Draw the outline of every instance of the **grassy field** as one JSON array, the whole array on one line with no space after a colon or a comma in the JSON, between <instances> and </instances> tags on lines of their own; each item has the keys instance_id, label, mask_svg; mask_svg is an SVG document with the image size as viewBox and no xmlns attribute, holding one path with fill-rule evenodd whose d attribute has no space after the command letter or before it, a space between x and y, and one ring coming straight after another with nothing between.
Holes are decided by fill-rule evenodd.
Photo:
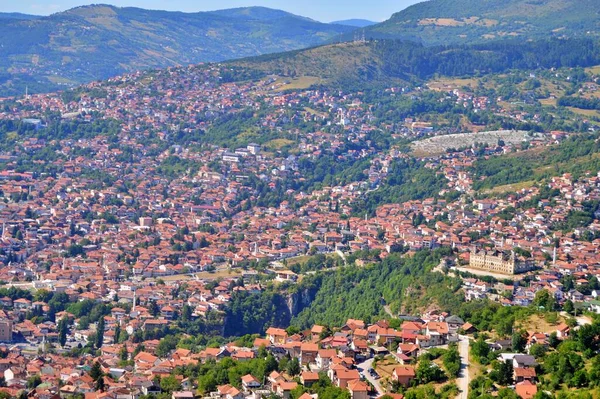
<instances>
[{"instance_id":1,"label":"grassy field","mask_svg":"<svg viewBox=\"0 0 600 399\"><path fill-rule=\"evenodd\" d=\"M479 80L475 78L466 79L454 78L456 79L446 78L436 80L432 81L427 84L428 87L433 90L444 91L456 89L464 87L476 88L478 86Z\"/></svg>"},{"instance_id":2,"label":"grassy field","mask_svg":"<svg viewBox=\"0 0 600 399\"><path fill-rule=\"evenodd\" d=\"M585 70L588 74L589 73L596 75L600 75L600 65L597 66L585 68Z\"/></svg>"},{"instance_id":3,"label":"grassy field","mask_svg":"<svg viewBox=\"0 0 600 399\"><path fill-rule=\"evenodd\" d=\"M572 107L567 107L569 110L577 114L582 115L588 117L600 117L600 113L596 110L589 110Z\"/></svg>"},{"instance_id":4,"label":"grassy field","mask_svg":"<svg viewBox=\"0 0 600 399\"><path fill-rule=\"evenodd\" d=\"M328 114L321 112L320 112L309 107L304 107L305 111L313 115L315 115L323 117L327 117L328 115Z\"/></svg>"},{"instance_id":5,"label":"grassy field","mask_svg":"<svg viewBox=\"0 0 600 399\"><path fill-rule=\"evenodd\" d=\"M537 315L532 315L527 319L517 323L516 327L524 329L531 332L540 332L544 333L549 334L556 331L556 326L565 321L562 316L558 316L556 323L550 323L544 318Z\"/></svg>"},{"instance_id":6,"label":"grassy field","mask_svg":"<svg viewBox=\"0 0 600 399\"><path fill-rule=\"evenodd\" d=\"M301 77L290 79L286 79L289 83L285 84L278 88L278 90L293 90L306 89L313 85L320 83L321 79L317 77L309 76L301 76Z\"/></svg>"},{"instance_id":7,"label":"grassy field","mask_svg":"<svg viewBox=\"0 0 600 399\"><path fill-rule=\"evenodd\" d=\"M267 149L272 150L280 150L285 147L294 144L294 141L287 139L274 139L265 143L264 145Z\"/></svg>"},{"instance_id":8,"label":"grassy field","mask_svg":"<svg viewBox=\"0 0 600 399\"><path fill-rule=\"evenodd\" d=\"M377 363L377 367L375 367L376 372L381 376L381 380L391 380L392 373L395 367L399 365L397 361L391 356L386 356L385 358Z\"/></svg>"},{"instance_id":9,"label":"grassy field","mask_svg":"<svg viewBox=\"0 0 600 399\"><path fill-rule=\"evenodd\" d=\"M508 192L516 192L523 189L529 188L535 184L535 181L527 181L523 182L494 187L493 189L484 191L484 194L500 194Z\"/></svg>"}]
</instances>

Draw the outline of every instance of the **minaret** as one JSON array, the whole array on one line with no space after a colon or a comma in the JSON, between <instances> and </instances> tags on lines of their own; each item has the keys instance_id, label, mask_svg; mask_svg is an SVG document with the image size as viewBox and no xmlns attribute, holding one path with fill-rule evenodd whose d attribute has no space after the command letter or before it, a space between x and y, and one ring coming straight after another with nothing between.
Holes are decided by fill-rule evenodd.
<instances>
[{"instance_id":1,"label":"minaret","mask_svg":"<svg viewBox=\"0 0 600 399\"><path fill-rule=\"evenodd\" d=\"M134 312L136 308L136 304L137 300L136 295L136 289L134 289L133 292L133 303L132 312Z\"/></svg>"},{"instance_id":2,"label":"minaret","mask_svg":"<svg viewBox=\"0 0 600 399\"><path fill-rule=\"evenodd\" d=\"M553 267L556 263L557 257L557 248L558 247L554 246L553 251Z\"/></svg>"}]
</instances>

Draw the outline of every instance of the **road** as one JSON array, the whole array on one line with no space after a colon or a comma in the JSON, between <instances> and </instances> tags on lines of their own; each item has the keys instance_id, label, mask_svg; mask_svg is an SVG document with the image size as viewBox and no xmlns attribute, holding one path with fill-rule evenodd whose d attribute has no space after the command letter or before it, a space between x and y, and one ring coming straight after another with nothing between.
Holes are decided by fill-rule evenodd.
<instances>
[{"instance_id":1,"label":"road","mask_svg":"<svg viewBox=\"0 0 600 399\"><path fill-rule=\"evenodd\" d=\"M582 325L592 324L592 322L590 318L586 316L576 316L575 318L577 322L578 326L584 326ZM560 315L566 318L570 318L573 317L566 312L562 311L564 312L560 312Z\"/></svg>"},{"instance_id":2,"label":"road","mask_svg":"<svg viewBox=\"0 0 600 399\"><path fill-rule=\"evenodd\" d=\"M378 380L371 376L368 371L372 366L374 359L375 358L371 358L357 365L357 367L363 369L362 373L368 381L372 384L375 389L377 393L377 397L381 396L385 393Z\"/></svg>"},{"instance_id":3,"label":"road","mask_svg":"<svg viewBox=\"0 0 600 399\"><path fill-rule=\"evenodd\" d=\"M383 306L385 312L392 318L396 318L397 316L394 315L391 310L389 306L387 304Z\"/></svg>"},{"instance_id":4,"label":"road","mask_svg":"<svg viewBox=\"0 0 600 399\"><path fill-rule=\"evenodd\" d=\"M457 395L456 399L467 399L470 380L469 373L469 362L468 358L469 350L469 341L467 337L460 335L458 345L459 352L461 359L461 368L459 376L456 381L458 387L460 391L459 395Z\"/></svg>"}]
</instances>

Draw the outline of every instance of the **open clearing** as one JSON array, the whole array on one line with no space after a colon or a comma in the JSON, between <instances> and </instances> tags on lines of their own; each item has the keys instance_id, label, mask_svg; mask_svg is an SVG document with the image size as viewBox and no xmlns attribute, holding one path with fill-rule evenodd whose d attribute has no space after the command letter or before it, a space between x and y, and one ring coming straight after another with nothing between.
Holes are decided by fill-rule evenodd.
<instances>
[{"instance_id":1,"label":"open clearing","mask_svg":"<svg viewBox=\"0 0 600 399\"><path fill-rule=\"evenodd\" d=\"M297 90L306 89L315 84L319 83L321 80L320 78L312 76L303 76L296 78L283 78L273 84L275 87L274 91Z\"/></svg>"},{"instance_id":2,"label":"open clearing","mask_svg":"<svg viewBox=\"0 0 600 399\"><path fill-rule=\"evenodd\" d=\"M553 324L548 322L547 320L539 316L534 314L527 319L517 324L522 328L528 331L536 332L540 332L544 333L549 334L556 331L556 326L563 322L564 320L562 316L557 316L557 322Z\"/></svg>"},{"instance_id":3,"label":"open clearing","mask_svg":"<svg viewBox=\"0 0 600 399\"><path fill-rule=\"evenodd\" d=\"M511 192L515 192L532 187L535 183L535 181L526 181L522 182L493 187L495 188L482 192L485 194L501 194Z\"/></svg>"}]
</instances>

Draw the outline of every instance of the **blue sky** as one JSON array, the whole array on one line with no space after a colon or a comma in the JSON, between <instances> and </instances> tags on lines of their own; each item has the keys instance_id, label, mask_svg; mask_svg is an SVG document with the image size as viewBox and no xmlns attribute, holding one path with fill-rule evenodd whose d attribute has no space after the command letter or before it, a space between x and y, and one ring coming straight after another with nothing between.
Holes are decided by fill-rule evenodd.
<instances>
[{"instance_id":1,"label":"blue sky","mask_svg":"<svg viewBox=\"0 0 600 399\"><path fill-rule=\"evenodd\" d=\"M325 22L342 19L359 18L381 21L387 19L394 13L422 0L286 0L169 0L90 0L86 1L76 0L0 0L0 12L19 12L40 15L47 15L74 7L94 3L106 3L118 6L130 6L153 9L193 12L254 5L280 9Z\"/></svg>"}]
</instances>

